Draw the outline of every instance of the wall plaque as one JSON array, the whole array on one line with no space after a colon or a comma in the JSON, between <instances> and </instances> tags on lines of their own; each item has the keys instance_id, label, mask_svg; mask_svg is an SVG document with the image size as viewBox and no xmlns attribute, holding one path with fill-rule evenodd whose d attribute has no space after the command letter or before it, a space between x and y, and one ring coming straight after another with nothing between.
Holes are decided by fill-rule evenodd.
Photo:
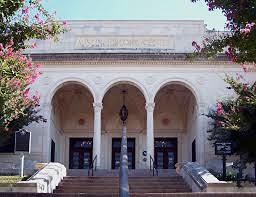
<instances>
[{"instance_id":1,"label":"wall plaque","mask_svg":"<svg viewBox=\"0 0 256 197\"><path fill-rule=\"evenodd\" d=\"M29 132L24 129L20 129L19 131L16 131L15 136L15 152L26 152L30 153L31 149L31 132Z\"/></svg>"},{"instance_id":2,"label":"wall plaque","mask_svg":"<svg viewBox=\"0 0 256 197\"><path fill-rule=\"evenodd\" d=\"M232 143L227 142L224 142L220 143L215 143L215 154L218 155L231 155L232 153Z\"/></svg>"}]
</instances>

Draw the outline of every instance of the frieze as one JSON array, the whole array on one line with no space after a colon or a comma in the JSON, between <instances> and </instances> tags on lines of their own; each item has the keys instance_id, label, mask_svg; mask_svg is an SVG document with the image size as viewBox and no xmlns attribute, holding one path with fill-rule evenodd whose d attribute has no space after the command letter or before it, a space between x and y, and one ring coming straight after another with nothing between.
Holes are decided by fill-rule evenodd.
<instances>
[{"instance_id":1,"label":"frieze","mask_svg":"<svg viewBox=\"0 0 256 197\"><path fill-rule=\"evenodd\" d=\"M82 37L78 37L75 43L75 48L78 49L93 49L102 50L106 49L117 50L121 49L140 50L154 49L165 50L174 50L175 44L174 42L175 40L173 36L159 36L155 37L151 36L150 37L144 36L104 36L100 37L100 36L95 37L85 36L80 36Z\"/></svg>"},{"instance_id":2,"label":"frieze","mask_svg":"<svg viewBox=\"0 0 256 197\"><path fill-rule=\"evenodd\" d=\"M149 53L65 53L57 54L59 53L37 54L31 54L31 58L32 57L34 61L44 61L42 62L49 61L102 61L121 61L128 60L159 61L169 61L169 60L193 62L198 61L202 62L205 61L213 61L211 62L220 61L228 61L228 58L224 55L220 55L214 59L210 60L209 60L205 58L196 59L192 61L188 58L188 54L184 53L165 53L151 52Z\"/></svg>"}]
</instances>

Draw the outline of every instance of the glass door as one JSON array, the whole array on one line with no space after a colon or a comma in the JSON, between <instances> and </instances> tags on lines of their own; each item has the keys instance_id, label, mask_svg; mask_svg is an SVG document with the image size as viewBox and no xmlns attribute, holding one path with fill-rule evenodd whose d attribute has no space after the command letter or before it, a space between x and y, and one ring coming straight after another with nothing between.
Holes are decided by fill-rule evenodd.
<instances>
[{"instance_id":1,"label":"glass door","mask_svg":"<svg viewBox=\"0 0 256 197\"><path fill-rule=\"evenodd\" d=\"M93 139L91 138L70 138L70 148L69 167L71 169L88 169L90 164L91 164L92 160L93 141Z\"/></svg>"},{"instance_id":2,"label":"glass door","mask_svg":"<svg viewBox=\"0 0 256 197\"><path fill-rule=\"evenodd\" d=\"M155 138L155 161L158 169L174 169L177 162L177 138Z\"/></svg>"},{"instance_id":3,"label":"glass door","mask_svg":"<svg viewBox=\"0 0 256 197\"><path fill-rule=\"evenodd\" d=\"M113 138L112 141L112 169L118 169L120 165L121 146L121 138ZM135 138L129 138L127 139L128 153L128 168L131 169L135 169Z\"/></svg>"}]
</instances>

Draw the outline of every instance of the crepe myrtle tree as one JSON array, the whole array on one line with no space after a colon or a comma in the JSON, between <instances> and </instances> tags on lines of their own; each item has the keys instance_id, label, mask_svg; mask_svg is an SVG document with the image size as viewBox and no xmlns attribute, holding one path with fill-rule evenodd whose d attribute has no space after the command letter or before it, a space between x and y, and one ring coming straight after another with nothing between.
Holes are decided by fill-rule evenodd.
<instances>
[{"instance_id":1,"label":"crepe myrtle tree","mask_svg":"<svg viewBox=\"0 0 256 197\"><path fill-rule=\"evenodd\" d=\"M247 71L248 69L248 64L252 64L256 67L256 15L256 1L252 0L204 0L208 6L209 11L220 9L223 13L226 18L226 22L225 27L227 31L223 34L214 32L208 37L204 39L202 43L198 43L195 41L191 44L197 49L197 55L208 57L213 57L224 52L232 61L241 64L244 70ZM190 0L193 2L200 1L198 0Z\"/></svg>"},{"instance_id":2,"label":"crepe myrtle tree","mask_svg":"<svg viewBox=\"0 0 256 197\"><path fill-rule=\"evenodd\" d=\"M225 53L230 60L241 65L243 70L248 73L249 69L249 65L256 70L256 0L203 0L206 2L209 11L220 9L226 18L225 28L227 31L223 33L212 31L208 35L200 44L193 40L192 45L196 50L193 56L197 56L209 58L215 57L221 54ZM237 78L227 76L225 80L229 86L228 88L234 90L237 96L231 99L217 103L217 108L210 111L206 116L213 120L212 127L208 132L210 133L209 140L213 142L213 144L218 141L229 141L233 142L234 148L234 153L240 156L240 172L242 173L241 168L242 164L255 162L255 170L256 168L256 147L255 143L256 137L256 82L247 82L241 75L237 74ZM196 2L200 0L190 0ZM255 171L255 178L256 176L256 169Z\"/></svg>"},{"instance_id":3,"label":"crepe myrtle tree","mask_svg":"<svg viewBox=\"0 0 256 197\"><path fill-rule=\"evenodd\" d=\"M0 134L4 136L30 124L32 122L47 121L40 115L38 115L39 97L38 92L31 92L31 86L41 74L40 69L40 65L34 63L29 55L25 55L23 50L26 48L32 48L36 47L36 43L28 42L31 40L43 40L51 38L57 40L59 34L64 32L68 29L65 27L66 23L55 21L55 16L46 11L42 5L40 0L0 0Z\"/></svg>"},{"instance_id":4,"label":"crepe myrtle tree","mask_svg":"<svg viewBox=\"0 0 256 197\"><path fill-rule=\"evenodd\" d=\"M208 131L209 135L208 139L214 143L217 142L232 142L233 148L234 153L240 156L242 155L242 159L244 163L251 163L256 161L256 143L255 145L256 137L256 82L249 84L243 82L242 79L239 81L233 77L228 76L225 80L229 85L229 89L233 90L237 96L232 99L225 100L217 103L216 109L212 109L209 113L204 115L214 120L211 122L212 126ZM241 78L239 75L238 78Z\"/></svg>"}]
</instances>

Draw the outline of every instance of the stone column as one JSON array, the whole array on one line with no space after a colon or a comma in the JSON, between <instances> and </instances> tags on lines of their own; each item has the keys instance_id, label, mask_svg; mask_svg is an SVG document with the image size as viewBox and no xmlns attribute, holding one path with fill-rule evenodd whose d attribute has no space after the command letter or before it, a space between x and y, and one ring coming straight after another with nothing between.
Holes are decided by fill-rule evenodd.
<instances>
[{"instance_id":1,"label":"stone column","mask_svg":"<svg viewBox=\"0 0 256 197\"><path fill-rule=\"evenodd\" d=\"M100 168L100 163L101 157L100 152L101 154L101 113L102 107L103 109L102 103L93 103L94 111L94 129L93 146L93 160L96 155L97 155L97 165L96 163L97 168Z\"/></svg>"},{"instance_id":2,"label":"stone column","mask_svg":"<svg viewBox=\"0 0 256 197\"><path fill-rule=\"evenodd\" d=\"M151 102L153 103L148 103L146 104L147 116L147 165L149 169L150 163L150 155L154 160L154 120L153 115L154 111L155 103Z\"/></svg>"},{"instance_id":3,"label":"stone column","mask_svg":"<svg viewBox=\"0 0 256 197\"><path fill-rule=\"evenodd\" d=\"M43 148L41 157L42 156L41 160L44 162L48 162L50 161L51 153L50 154L51 148L51 126L50 128L51 120L52 107L51 103L43 103L45 104L41 104L41 107L42 111L40 112L47 121L46 123L38 123L43 126L42 127L38 127L38 129L35 129L35 132L33 132L32 137L34 140L34 136L42 136L41 140L43 140L40 143L39 141L35 144L41 144L42 142L42 148ZM39 140L39 138L36 139Z\"/></svg>"},{"instance_id":4,"label":"stone column","mask_svg":"<svg viewBox=\"0 0 256 197\"><path fill-rule=\"evenodd\" d=\"M206 137L206 128L207 122L206 118L203 114L205 113L205 106L207 106L203 103L199 103L199 107L198 112L199 112L196 120L197 128L197 134L196 139L197 137L196 148L196 159L200 164L205 165L205 144L209 143L208 142Z\"/></svg>"}]
</instances>

